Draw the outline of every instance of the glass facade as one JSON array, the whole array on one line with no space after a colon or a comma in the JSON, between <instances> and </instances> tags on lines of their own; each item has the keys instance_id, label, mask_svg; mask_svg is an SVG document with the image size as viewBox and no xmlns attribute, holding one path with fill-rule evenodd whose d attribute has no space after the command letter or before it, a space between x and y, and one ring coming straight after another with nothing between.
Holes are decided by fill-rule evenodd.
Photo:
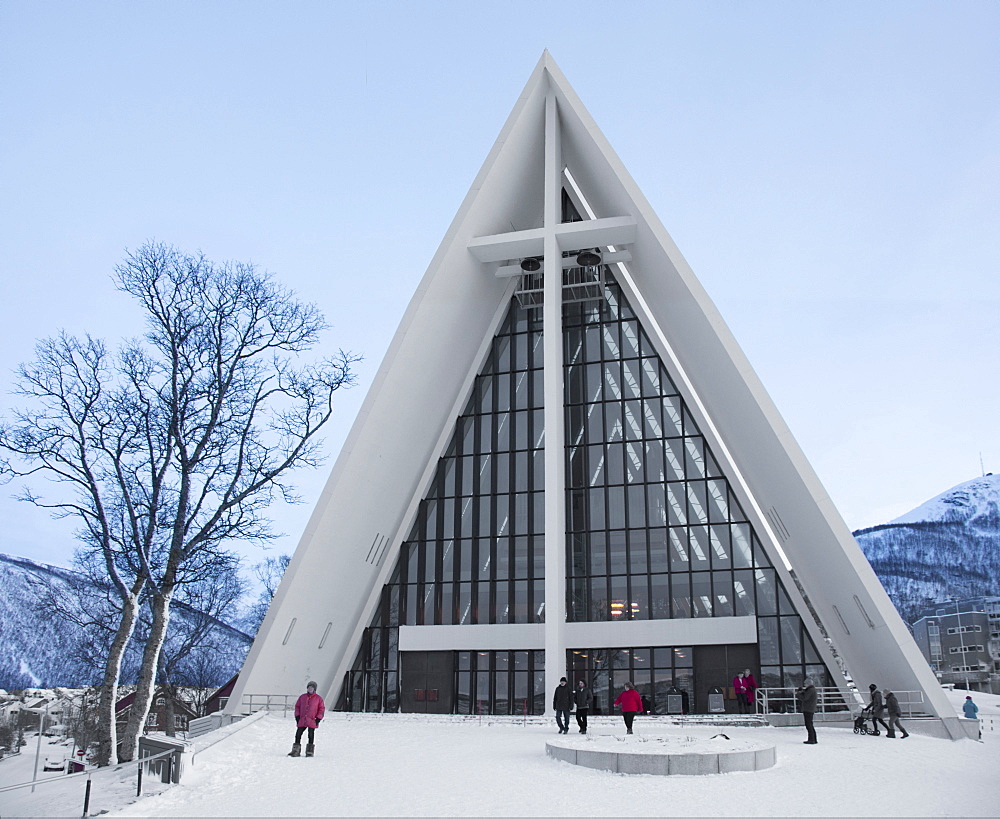
<instances>
[{"instance_id":1,"label":"glass facade","mask_svg":"<svg viewBox=\"0 0 1000 819\"><path fill-rule=\"evenodd\" d=\"M759 642L759 684L767 686L798 685L807 674L828 683L826 670L732 489L648 337L617 284L610 279L602 302L564 305L564 351L567 457L567 615L569 622L746 616L756 616Z\"/></svg>"},{"instance_id":2,"label":"glass facade","mask_svg":"<svg viewBox=\"0 0 1000 819\"><path fill-rule=\"evenodd\" d=\"M603 268L602 298L563 304L565 422L566 426L567 617L570 622L755 616L759 641L750 660L743 645L739 661L751 666L760 686L794 686L809 674L821 685L831 685L830 677L728 481L609 267ZM392 712L409 701L400 696L398 626L544 623L544 465L542 311L514 296L420 509L343 688L339 708ZM452 699L441 707L455 713L538 714L545 708L544 651L450 652L448 686L421 682L419 702L439 702L440 690ZM651 646L628 648L575 648L567 653L567 668L577 679L588 678L605 713L627 678L634 681L654 712L666 713L666 691L675 687L692 704L700 690L697 646ZM579 219L564 196L566 222Z\"/></svg>"},{"instance_id":3,"label":"glass facade","mask_svg":"<svg viewBox=\"0 0 1000 819\"><path fill-rule=\"evenodd\" d=\"M568 676L572 685L582 679L589 684L594 695L594 713L603 714L614 713L613 702L623 689L625 681L632 681L642 697L645 711L656 714L669 714L667 695L675 692L681 695L681 711L688 712L691 708L690 692L694 691L694 671L692 647L652 647L616 649L583 649L570 651L568 658Z\"/></svg>"},{"instance_id":4,"label":"glass facade","mask_svg":"<svg viewBox=\"0 0 1000 819\"><path fill-rule=\"evenodd\" d=\"M398 625L544 623L544 450L541 311L524 309L513 299L453 434L407 540L403 544L390 582L383 588L379 612L368 629L341 699L341 707L363 710L395 710L398 704ZM488 701L491 713L509 713L512 701L535 700L534 681L524 690L519 673L497 679L483 690L485 674L507 674L506 666L519 661L515 658L502 659L506 652L488 652L490 664L476 667L474 679L460 676L455 710L467 714L466 703ZM541 670L541 660L531 657L530 673ZM478 656L473 665L487 659Z\"/></svg>"},{"instance_id":5,"label":"glass facade","mask_svg":"<svg viewBox=\"0 0 1000 819\"><path fill-rule=\"evenodd\" d=\"M454 712L461 714L506 714L519 715L543 713L545 704L544 677L544 651L525 651L501 651L455 652L456 695Z\"/></svg>"}]
</instances>

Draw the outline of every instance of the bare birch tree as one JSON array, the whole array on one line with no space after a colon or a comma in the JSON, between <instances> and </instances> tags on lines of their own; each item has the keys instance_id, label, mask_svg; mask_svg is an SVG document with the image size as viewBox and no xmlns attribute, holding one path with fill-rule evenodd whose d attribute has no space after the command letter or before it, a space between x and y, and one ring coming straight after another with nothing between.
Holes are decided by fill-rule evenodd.
<instances>
[{"instance_id":1,"label":"bare birch tree","mask_svg":"<svg viewBox=\"0 0 1000 819\"><path fill-rule=\"evenodd\" d=\"M257 633L266 615L268 609L291 559L291 555L283 554L277 557L269 557L254 566L253 571L261 585L261 590L257 601L250 606L247 612L243 626L247 633L253 636Z\"/></svg>"},{"instance_id":2,"label":"bare birch tree","mask_svg":"<svg viewBox=\"0 0 1000 819\"><path fill-rule=\"evenodd\" d=\"M318 364L299 366L295 359L315 346L326 323L315 306L303 303L248 263L215 264L200 255L186 255L166 245L150 243L129 254L116 271L116 287L135 298L147 316L146 336L125 342L114 355L98 340L61 335L38 343L36 361L19 369L18 392L30 402L0 427L0 447L8 453L2 469L10 476L50 478L57 486L51 500L26 487L21 498L61 516L78 518L81 548L101 562L121 604L121 617L109 650L99 703L101 764L132 759L152 700L161 650L169 627L171 603L179 587L196 582L232 564L231 546L240 541L265 541L274 536L265 511L278 492L287 500L298 499L286 479L295 468L316 466L320 459L318 433L332 414L334 392L353 382L351 367L357 359L342 351ZM147 600L151 613L132 710L121 739L115 736L114 708L122 656L133 633L141 600Z\"/></svg>"},{"instance_id":3,"label":"bare birch tree","mask_svg":"<svg viewBox=\"0 0 1000 819\"><path fill-rule=\"evenodd\" d=\"M232 674L224 671L229 652L222 649L217 631L228 626L220 618L233 614L247 587L234 565L232 569L179 588L172 602L171 628L160 652L157 680L159 689L164 692L166 699L166 724L164 729L169 737L175 734L175 706L181 701L179 686L203 685L204 679L195 679L193 673L214 668L215 672L209 684L218 686ZM191 663L202 657L209 661L207 669L198 662Z\"/></svg>"},{"instance_id":4,"label":"bare birch tree","mask_svg":"<svg viewBox=\"0 0 1000 819\"><path fill-rule=\"evenodd\" d=\"M20 366L17 393L34 401L29 408L16 412L13 422L0 426L0 446L25 464L20 468L5 460L4 473L23 476L44 475L66 489L57 500L47 501L25 486L19 499L50 509L57 518L74 516L79 520L78 539L102 568L114 593L118 616L109 638L98 706L98 721L102 727L97 755L100 765L113 761L116 741L115 706L122 662L137 621L139 602L146 579L126 557L132 544L122 525L122 490L117 486L115 461L129 462L138 448L139 424L126 396L115 388L113 366L103 343L90 337L78 339L63 334L37 343L35 362Z\"/></svg>"}]
</instances>

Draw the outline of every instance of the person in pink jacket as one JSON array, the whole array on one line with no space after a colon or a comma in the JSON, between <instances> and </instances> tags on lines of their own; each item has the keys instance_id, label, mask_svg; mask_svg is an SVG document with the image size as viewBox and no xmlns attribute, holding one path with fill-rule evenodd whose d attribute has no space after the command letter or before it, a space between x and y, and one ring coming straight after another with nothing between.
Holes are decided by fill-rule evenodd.
<instances>
[{"instance_id":1,"label":"person in pink jacket","mask_svg":"<svg viewBox=\"0 0 1000 819\"><path fill-rule=\"evenodd\" d=\"M307 692L301 695L297 700L294 711L297 728L293 745L289 756L296 757L301 756L301 739L304 732L308 729L308 739L305 756L310 757L314 756L314 745L315 731L325 714L325 705L322 697L316 693L318 684L314 681L310 681L307 685Z\"/></svg>"},{"instance_id":2,"label":"person in pink jacket","mask_svg":"<svg viewBox=\"0 0 1000 819\"><path fill-rule=\"evenodd\" d=\"M627 734L633 734L632 726L635 714L643 712L643 708L641 696L630 681L625 681L625 689L615 701L614 705L621 706L622 714L627 730Z\"/></svg>"}]
</instances>

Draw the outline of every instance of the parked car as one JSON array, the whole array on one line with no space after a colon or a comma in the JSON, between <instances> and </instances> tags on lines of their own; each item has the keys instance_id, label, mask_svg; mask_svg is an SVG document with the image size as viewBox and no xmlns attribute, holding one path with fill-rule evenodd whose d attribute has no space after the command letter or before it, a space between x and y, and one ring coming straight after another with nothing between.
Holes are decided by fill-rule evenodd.
<instances>
[{"instance_id":1,"label":"parked car","mask_svg":"<svg viewBox=\"0 0 1000 819\"><path fill-rule=\"evenodd\" d=\"M46 756L44 762L43 771L47 772L54 771L66 771L66 759L63 757Z\"/></svg>"}]
</instances>

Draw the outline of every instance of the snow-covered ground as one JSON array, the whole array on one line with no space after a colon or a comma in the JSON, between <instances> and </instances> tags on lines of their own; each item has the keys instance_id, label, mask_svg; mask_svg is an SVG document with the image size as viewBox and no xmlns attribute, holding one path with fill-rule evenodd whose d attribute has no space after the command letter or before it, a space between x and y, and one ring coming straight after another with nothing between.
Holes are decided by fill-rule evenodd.
<instances>
[{"instance_id":1,"label":"snow-covered ground","mask_svg":"<svg viewBox=\"0 0 1000 819\"><path fill-rule=\"evenodd\" d=\"M68 777L64 772L43 772L45 757L70 757L73 750L73 743L43 737L39 755L37 783L34 792L28 787L0 793L0 816L4 819L22 816L80 816L84 805L86 777L77 775ZM136 797L137 766L130 765L117 769L93 769L90 811L92 815L122 806ZM28 742L20 754L4 756L0 761L0 788L32 781L36 751L37 735L27 735ZM143 789L145 793L155 792L164 788L155 777L145 777Z\"/></svg>"},{"instance_id":2,"label":"snow-covered ground","mask_svg":"<svg viewBox=\"0 0 1000 819\"><path fill-rule=\"evenodd\" d=\"M803 728L723 728L733 742L776 745L778 766L762 772L692 777L625 776L581 768L547 758L544 742L557 736L554 726L485 718L482 722L417 716L330 714L318 732L316 758L287 758L294 730L290 720L270 716L233 730L233 735L198 753L179 785L127 804L124 800L110 816L186 816L491 815L594 816L598 815L843 816L997 816L1000 812L1000 779L997 775L1000 732L984 732L984 742L952 742L913 735L904 741L854 734L848 730L819 728L819 745L805 747ZM639 718L631 744L641 744L649 738L682 735L707 739L721 730L710 726L680 727ZM603 718L591 722L593 735L622 735L620 719ZM79 805L61 813L41 797L25 813L36 815L79 815ZM1000 719L1000 697L973 694L982 714ZM194 742L196 749L216 740L219 735L209 735ZM0 816L17 815L6 807L0 793ZM957 707L964 701L965 692L950 693Z\"/></svg>"},{"instance_id":3,"label":"snow-covered ground","mask_svg":"<svg viewBox=\"0 0 1000 819\"><path fill-rule=\"evenodd\" d=\"M24 736L28 744L21 748L21 753L5 756L0 762L0 786L22 782L31 781L35 766L36 754L38 758L38 780L60 777L60 772L45 772L43 769L46 758L67 758L73 753L73 743L57 737L40 737L36 734L29 733Z\"/></svg>"}]
</instances>

